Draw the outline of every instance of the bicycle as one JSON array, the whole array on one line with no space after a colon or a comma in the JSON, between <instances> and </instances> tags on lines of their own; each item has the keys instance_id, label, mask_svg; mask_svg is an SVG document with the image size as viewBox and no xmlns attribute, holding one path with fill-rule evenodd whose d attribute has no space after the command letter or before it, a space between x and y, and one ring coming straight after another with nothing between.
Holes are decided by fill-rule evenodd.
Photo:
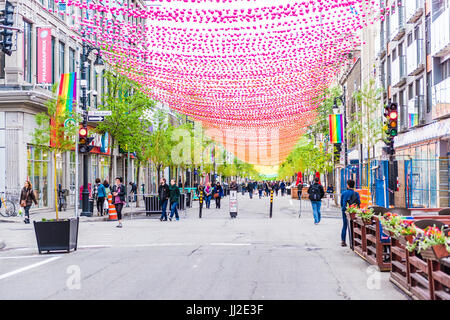
<instances>
[{"instance_id":1,"label":"bicycle","mask_svg":"<svg viewBox=\"0 0 450 320\"><path fill-rule=\"evenodd\" d=\"M8 200L2 196L0 196L0 215L4 217L13 217L17 215L17 211L16 210L15 205L12 201ZM0 193L3 194L4 194L4 192Z\"/></svg>"}]
</instances>

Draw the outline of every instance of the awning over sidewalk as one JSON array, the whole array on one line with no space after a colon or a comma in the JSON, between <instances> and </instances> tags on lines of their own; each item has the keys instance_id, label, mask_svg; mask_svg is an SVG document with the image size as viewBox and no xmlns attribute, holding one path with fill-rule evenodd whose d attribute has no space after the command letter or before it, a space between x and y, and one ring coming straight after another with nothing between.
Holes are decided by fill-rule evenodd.
<instances>
[{"instance_id":1,"label":"awning over sidewalk","mask_svg":"<svg viewBox=\"0 0 450 320\"><path fill-rule=\"evenodd\" d=\"M450 118L444 120L433 123L410 131L405 133L401 134L394 139L394 147L397 148L408 145L417 143L423 141L434 139L437 139L441 137L450 136Z\"/></svg>"}]
</instances>

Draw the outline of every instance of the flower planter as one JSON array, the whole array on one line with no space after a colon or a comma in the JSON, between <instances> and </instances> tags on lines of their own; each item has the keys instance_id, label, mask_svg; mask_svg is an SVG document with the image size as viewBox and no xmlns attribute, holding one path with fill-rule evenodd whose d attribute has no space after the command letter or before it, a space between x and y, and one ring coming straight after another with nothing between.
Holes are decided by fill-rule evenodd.
<instances>
[{"instance_id":1,"label":"flower planter","mask_svg":"<svg viewBox=\"0 0 450 320\"><path fill-rule=\"evenodd\" d=\"M414 239L414 236L412 235L409 235L405 236L399 236L398 239L401 245L406 246L408 242L409 243L412 243Z\"/></svg>"},{"instance_id":2,"label":"flower planter","mask_svg":"<svg viewBox=\"0 0 450 320\"><path fill-rule=\"evenodd\" d=\"M371 225L373 224L373 220L371 218L369 219L358 217L357 219L364 225Z\"/></svg>"},{"instance_id":3,"label":"flower planter","mask_svg":"<svg viewBox=\"0 0 450 320\"><path fill-rule=\"evenodd\" d=\"M356 220L356 213L352 213L346 212L347 215L350 220Z\"/></svg>"},{"instance_id":4,"label":"flower planter","mask_svg":"<svg viewBox=\"0 0 450 320\"><path fill-rule=\"evenodd\" d=\"M34 221L34 225L38 249L40 254L44 251L50 252L51 251L65 251L70 252L72 249L76 251L77 247L78 234L79 218L74 218L70 219L57 221Z\"/></svg>"},{"instance_id":5,"label":"flower planter","mask_svg":"<svg viewBox=\"0 0 450 320\"><path fill-rule=\"evenodd\" d=\"M438 244L440 245L435 245L431 247L421 251L420 254L421 255L423 259L427 259L436 261L449 256L450 254L447 250L445 245L443 244Z\"/></svg>"}]
</instances>

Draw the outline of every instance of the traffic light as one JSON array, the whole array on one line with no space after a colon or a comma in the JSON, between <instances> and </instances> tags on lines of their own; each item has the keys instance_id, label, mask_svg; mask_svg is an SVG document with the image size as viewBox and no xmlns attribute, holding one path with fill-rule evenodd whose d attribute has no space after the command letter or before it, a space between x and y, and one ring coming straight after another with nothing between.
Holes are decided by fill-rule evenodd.
<instances>
[{"instance_id":1,"label":"traffic light","mask_svg":"<svg viewBox=\"0 0 450 320\"><path fill-rule=\"evenodd\" d=\"M398 107L397 103L390 103L388 107L389 107L388 114L388 126L389 134L392 138L398 135Z\"/></svg>"},{"instance_id":2,"label":"traffic light","mask_svg":"<svg viewBox=\"0 0 450 320\"><path fill-rule=\"evenodd\" d=\"M90 144L93 140L95 138L91 137L87 137L88 132L87 128L83 127L79 129L79 152L82 153L88 153L92 150L94 146L90 146Z\"/></svg>"},{"instance_id":3,"label":"traffic light","mask_svg":"<svg viewBox=\"0 0 450 320\"><path fill-rule=\"evenodd\" d=\"M388 155L395 155L394 144L394 137L398 135L398 107L397 103L390 103L385 106L384 116L386 117L383 129L386 134L386 138L384 141L386 145L384 149Z\"/></svg>"},{"instance_id":4,"label":"traffic light","mask_svg":"<svg viewBox=\"0 0 450 320\"><path fill-rule=\"evenodd\" d=\"M14 23L14 18L13 20L14 12L14 6L7 0L5 4L5 9L0 11L1 19L0 18L1 23L0 28L2 29L0 33L2 36L1 47L2 45L2 50L5 54L10 55L12 54L12 46L13 42L12 40L13 34L13 30L5 28L1 28L1 26L12 27Z\"/></svg>"}]
</instances>

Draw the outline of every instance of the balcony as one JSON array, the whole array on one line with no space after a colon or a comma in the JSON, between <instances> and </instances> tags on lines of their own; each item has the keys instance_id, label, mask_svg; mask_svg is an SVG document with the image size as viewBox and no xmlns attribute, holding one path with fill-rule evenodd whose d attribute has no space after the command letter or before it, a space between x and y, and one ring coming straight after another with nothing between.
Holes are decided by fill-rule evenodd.
<instances>
[{"instance_id":1,"label":"balcony","mask_svg":"<svg viewBox=\"0 0 450 320\"><path fill-rule=\"evenodd\" d=\"M420 39L416 39L407 49L407 72L408 76L414 76L420 74L425 68L424 40Z\"/></svg>"},{"instance_id":2,"label":"balcony","mask_svg":"<svg viewBox=\"0 0 450 320\"><path fill-rule=\"evenodd\" d=\"M425 107L425 100L423 95L420 95L408 101L408 127L410 128L418 125L425 124L426 120Z\"/></svg>"},{"instance_id":3,"label":"balcony","mask_svg":"<svg viewBox=\"0 0 450 320\"><path fill-rule=\"evenodd\" d=\"M432 113L432 118L435 119L442 118L450 116L450 78L447 79L439 83L433 87L432 92L432 102L433 106Z\"/></svg>"},{"instance_id":4,"label":"balcony","mask_svg":"<svg viewBox=\"0 0 450 320\"><path fill-rule=\"evenodd\" d=\"M412 24L416 22L421 17L424 12L425 5L425 1L423 0L408 0L406 1L405 2L407 23L411 23Z\"/></svg>"},{"instance_id":5,"label":"balcony","mask_svg":"<svg viewBox=\"0 0 450 320\"><path fill-rule=\"evenodd\" d=\"M391 72L392 79L392 83L393 87L399 87L403 86L406 82L406 56L402 55L404 56L399 56L396 60L392 62L392 74Z\"/></svg>"},{"instance_id":6,"label":"balcony","mask_svg":"<svg viewBox=\"0 0 450 320\"><path fill-rule=\"evenodd\" d=\"M390 19L390 38L392 41L396 41L400 39L404 36L405 32L405 8L404 6L400 6L395 8L395 11L392 15Z\"/></svg>"},{"instance_id":7,"label":"balcony","mask_svg":"<svg viewBox=\"0 0 450 320\"><path fill-rule=\"evenodd\" d=\"M431 26L431 55L435 57L441 57L445 56L450 53L450 8L447 7L439 16L432 21Z\"/></svg>"}]
</instances>

